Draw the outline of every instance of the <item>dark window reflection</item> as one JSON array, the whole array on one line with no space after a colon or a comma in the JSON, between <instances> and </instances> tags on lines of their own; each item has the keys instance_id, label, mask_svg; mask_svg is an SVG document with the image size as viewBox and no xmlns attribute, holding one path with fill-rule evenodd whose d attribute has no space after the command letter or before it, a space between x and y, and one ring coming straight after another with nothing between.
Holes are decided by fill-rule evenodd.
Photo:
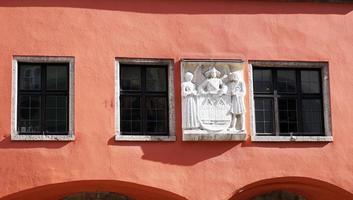
<instances>
[{"instance_id":1,"label":"dark window reflection","mask_svg":"<svg viewBox=\"0 0 353 200\"><path fill-rule=\"evenodd\" d=\"M296 91L296 71L294 70L277 70L277 82L278 92L283 93L295 93Z\"/></svg>"},{"instance_id":2,"label":"dark window reflection","mask_svg":"<svg viewBox=\"0 0 353 200\"><path fill-rule=\"evenodd\" d=\"M298 127L297 114L297 101L294 99L279 99L278 102L279 111L280 131L282 133L292 133L297 132Z\"/></svg>"},{"instance_id":3,"label":"dark window reflection","mask_svg":"<svg viewBox=\"0 0 353 200\"><path fill-rule=\"evenodd\" d=\"M20 89L23 90L40 90L41 88L41 66L39 65L21 65L20 70L20 76L19 81Z\"/></svg>"},{"instance_id":4,"label":"dark window reflection","mask_svg":"<svg viewBox=\"0 0 353 200\"><path fill-rule=\"evenodd\" d=\"M130 66L120 67L121 73L121 89L124 90L141 90L141 69L140 67Z\"/></svg>"},{"instance_id":5,"label":"dark window reflection","mask_svg":"<svg viewBox=\"0 0 353 200\"><path fill-rule=\"evenodd\" d=\"M322 107L321 100L319 99L305 99L302 101L303 103L302 111L303 115L303 132L312 133L320 133L323 131L322 128L323 124L322 123Z\"/></svg>"},{"instance_id":6,"label":"dark window reflection","mask_svg":"<svg viewBox=\"0 0 353 200\"><path fill-rule=\"evenodd\" d=\"M52 90L66 90L68 85L68 71L67 66L48 66L47 69L47 89Z\"/></svg>"},{"instance_id":7,"label":"dark window reflection","mask_svg":"<svg viewBox=\"0 0 353 200\"><path fill-rule=\"evenodd\" d=\"M255 92L264 93L269 93L273 92L272 77L272 71L268 69L255 69L253 70L254 82L254 90Z\"/></svg>"},{"instance_id":8,"label":"dark window reflection","mask_svg":"<svg viewBox=\"0 0 353 200\"><path fill-rule=\"evenodd\" d=\"M167 131L167 124L168 120L167 111L167 98L165 97L147 97L146 100L146 111L147 119L146 117L147 125L146 132L165 134Z\"/></svg>"},{"instance_id":9,"label":"dark window reflection","mask_svg":"<svg viewBox=\"0 0 353 200\"><path fill-rule=\"evenodd\" d=\"M255 100L255 110L256 128L256 132L259 133L272 133L273 131L273 99L257 98Z\"/></svg>"},{"instance_id":10,"label":"dark window reflection","mask_svg":"<svg viewBox=\"0 0 353 200\"><path fill-rule=\"evenodd\" d=\"M142 123L140 103L140 97L138 96L121 96L120 100L120 112L121 122L120 127L122 132L123 132L131 134L140 134L141 130Z\"/></svg>"},{"instance_id":11,"label":"dark window reflection","mask_svg":"<svg viewBox=\"0 0 353 200\"><path fill-rule=\"evenodd\" d=\"M316 71L303 70L302 72L301 70L301 82L302 92L305 93L320 93L320 72L316 70Z\"/></svg>"},{"instance_id":12,"label":"dark window reflection","mask_svg":"<svg viewBox=\"0 0 353 200\"><path fill-rule=\"evenodd\" d=\"M166 68L162 68L158 67L160 68L146 68L146 90L149 91L159 91L161 92L166 91L167 84L166 77Z\"/></svg>"}]
</instances>

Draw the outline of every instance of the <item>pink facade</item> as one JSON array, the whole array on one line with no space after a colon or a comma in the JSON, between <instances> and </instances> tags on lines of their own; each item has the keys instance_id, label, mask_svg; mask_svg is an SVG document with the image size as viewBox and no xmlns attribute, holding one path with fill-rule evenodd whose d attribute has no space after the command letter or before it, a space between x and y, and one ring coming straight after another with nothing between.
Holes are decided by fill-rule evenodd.
<instances>
[{"instance_id":1,"label":"pink facade","mask_svg":"<svg viewBox=\"0 0 353 200\"><path fill-rule=\"evenodd\" d=\"M139 0L125 1L118 0L90 1L70 0L66 1L2 0L0 7L0 200L56 200L74 193L89 191L117 192L135 199L246 200L254 196L276 190L285 190L301 194L309 200L353 200L353 122L352 93L353 55L353 3L330 3L258 1L215 1L159 0L143 1ZM247 109L246 123L247 141L205 142L182 142L180 80L180 61L187 58L194 59L241 59L245 61L244 67L245 85L249 87L248 61L257 60L327 62L329 71L329 85L333 142L251 142L251 131L249 103L249 92L245 98ZM74 141L63 142L53 141L11 141L12 67L14 56L69 56L75 58L75 86ZM176 141L164 142L137 142L115 141L115 61L117 57L174 59L174 73Z\"/></svg>"}]
</instances>

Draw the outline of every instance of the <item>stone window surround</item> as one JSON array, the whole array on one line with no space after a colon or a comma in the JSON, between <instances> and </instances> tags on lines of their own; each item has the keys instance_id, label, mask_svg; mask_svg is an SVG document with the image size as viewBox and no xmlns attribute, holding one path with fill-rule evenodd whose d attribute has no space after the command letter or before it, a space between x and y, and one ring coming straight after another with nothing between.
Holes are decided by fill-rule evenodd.
<instances>
[{"instance_id":1,"label":"stone window surround","mask_svg":"<svg viewBox=\"0 0 353 200\"><path fill-rule=\"evenodd\" d=\"M16 141L72 141L75 139L74 130L74 64L75 58L66 56L14 56L12 64L12 86L11 121L11 140ZM69 63L69 128L68 135L20 135L17 130L17 111L18 77L18 62L39 63Z\"/></svg>"},{"instance_id":2,"label":"stone window surround","mask_svg":"<svg viewBox=\"0 0 353 200\"><path fill-rule=\"evenodd\" d=\"M250 111L251 133L251 141L256 142L332 142L333 140L332 132L331 127L331 113L330 102L329 85L328 62L317 62L309 61L311 62L297 61L268 61L252 60L248 60L249 66L248 72L249 76L249 84L250 106ZM254 98L253 87L253 65L264 67L269 67L276 68L274 67L303 68L312 68L321 69L323 101L324 113L324 120L325 136L257 136L256 131Z\"/></svg>"},{"instance_id":3,"label":"stone window surround","mask_svg":"<svg viewBox=\"0 0 353 200\"><path fill-rule=\"evenodd\" d=\"M119 58L118 56L115 60L115 140L118 141L176 141L175 128L175 106L174 85L174 59L163 59L141 58ZM168 90L169 122L169 136L137 135L121 135L120 130L120 99L119 101L120 93L120 63L125 64L129 64L152 65L168 65Z\"/></svg>"}]
</instances>

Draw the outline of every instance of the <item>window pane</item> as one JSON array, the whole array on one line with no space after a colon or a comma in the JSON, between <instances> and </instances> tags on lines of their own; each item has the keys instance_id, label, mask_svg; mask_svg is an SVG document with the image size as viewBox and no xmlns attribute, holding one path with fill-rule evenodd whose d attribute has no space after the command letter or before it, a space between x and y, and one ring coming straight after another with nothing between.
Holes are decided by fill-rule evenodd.
<instances>
[{"instance_id":1,"label":"window pane","mask_svg":"<svg viewBox=\"0 0 353 200\"><path fill-rule=\"evenodd\" d=\"M148 67L150 68L146 68L146 90L149 91L155 91L162 92L166 91L166 68L158 68Z\"/></svg>"},{"instance_id":2,"label":"window pane","mask_svg":"<svg viewBox=\"0 0 353 200\"><path fill-rule=\"evenodd\" d=\"M138 96L121 96L120 113L121 122L120 125L121 130L123 133L134 134L141 134L141 129L142 121L140 105L140 97Z\"/></svg>"},{"instance_id":3,"label":"window pane","mask_svg":"<svg viewBox=\"0 0 353 200\"><path fill-rule=\"evenodd\" d=\"M67 132L67 100L66 96L47 96L46 99L46 131L51 132Z\"/></svg>"},{"instance_id":4,"label":"window pane","mask_svg":"<svg viewBox=\"0 0 353 200\"><path fill-rule=\"evenodd\" d=\"M303 124L303 132L310 133L314 133L318 134L319 133L323 133L323 128L322 123L323 119L322 114L322 107L321 100L319 99L303 99L302 104Z\"/></svg>"},{"instance_id":5,"label":"window pane","mask_svg":"<svg viewBox=\"0 0 353 200\"><path fill-rule=\"evenodd\" d=\"M294 70L277 70L277 82L278 92L283 93L295 93L296 91L296 71Z\"/></svg>"},{"instance_id":6,"label":"window pane","mask_svg":"<svg viewBox=\"0 0 353 200\"><path fill-rule=\"evenodd\" d=\"M262 93L270 93L273 91L272 78L272 73L270 69L255 69L253 70L254 86L254 92L257 93L257 92Z\"/></svg>"},{"instance_id":7,"label":"window pane","mask_svg":"<svg viewBox=\"0 0 353 200\"><path fill-rule=\"evenodd\" d=\"M278 102L279 114L280 132L283 133L289 133L296 132L298 131L297 126L298 126L297 113L297 103L296 99L279 99Z\"/></svg>"},{"instance_id":8,"label":"window pane","mask_svg":"<svg viewBox=\"0 0 353 200\"><path fill-rule=\"evenodd\" d=\"M165 134L168 132L167 129L168 116L167 115L167 98L165 97L146 97L146 131L150 133L161 134Z\"/></svg>"},{"instance_id":9,"label":"window pane","mask_svg":"<svg viewBox=\"0 0 353 200\"><path fill-rule=\"evenodd\" d=\"M302 92L305 93L320 93L320 72L318 71L314 71L304 70L302 71L301 72L301 82Z\"/></svg>"},{"instance_id":10,"label":"window pane","mask_svg":"<svg viewBox=\"0 0 353 200\"><path fill-rule=\"evenodd\" d=\"M52 90L67 90L68 83L67 70L67 66L47 66L47 78L46 82L47 86L46 85L47 89Z\"/></svg>"},{"instance_id":11,"label":"window pane","mask_svg":"<svg viewBox=\"0 0 353 200\"><path fill-rule=\"evenodd\" d=\"M41 106L40 108L41 101L40 96L28 95L23 95L19 96L19 118L18 131L21 132L29 133L34 132L40 132L41 130L40 122L41 118Z\"/></svg>"},{"instance_id":12,"label":"window pane","mask_svg":"<svg viewBox=\"0 0 353 200\"><path fill-rule=\"evenodd\" d=\"M41 88L41 69L40 65L29 65L25 64L27 65L20 65L20 76L19 81L20 89L23 90L40 90Z\"/></svg>"},{"instance_id":13,"label":"window pane","mask_svg":"<svg viewBox=\"0 0 353 200\"><path fill-rule=\"evenodd\" d=\"M128 66L122 66L121 69L121 89L124 90L141 90L141 69L140 67Z\"/></svg>"},{"instance_id":14,"label":"window pane","mask_svg":"<svg viewBox=\"0 0 353 200\"><path fill-rule=\"evenodd\" d=\"M255 112L256 128L256 132L259 133L273 133L273 103L272 99L258 98L256 98L255 101Z\"/></svg>"}]
</instances>

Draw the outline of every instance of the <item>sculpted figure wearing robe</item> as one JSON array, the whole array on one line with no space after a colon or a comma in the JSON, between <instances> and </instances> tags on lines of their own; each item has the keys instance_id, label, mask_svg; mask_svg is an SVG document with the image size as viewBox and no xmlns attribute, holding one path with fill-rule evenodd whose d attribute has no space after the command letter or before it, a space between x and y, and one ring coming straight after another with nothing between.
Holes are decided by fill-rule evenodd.
<instances>
[{"instance_id":1,"label":"sculpted figure wearing robe","mask_svg":"<svg viewBox=\"0 0 353 200\"><path fill-rule=\"evenodd\" d=\"M186 72L184 76L184 80L186 80L182 83L182 87L183 107L183 116L185 116L183 120L183 128L186 129L198 129L200 125L198 121L197 114L197 110L196 97L197 93L196 89L195 84L191 82L193 78L193 74L190 72Z\"/></svg>"},{"instance_id":2,"label":"sculpted figure wearing robe","mask_svg":"<svg viewBox=\"0 0 353 200\"><path fill-rule=\"evenodd\" d=\"M199 85L198 90L200 94L222 95L227 93L227 86L225 85L220 77L221 73L214 67L213 67L205 73L205 77L208 78L205 80Z\"/></svg>"}]
</instances>

